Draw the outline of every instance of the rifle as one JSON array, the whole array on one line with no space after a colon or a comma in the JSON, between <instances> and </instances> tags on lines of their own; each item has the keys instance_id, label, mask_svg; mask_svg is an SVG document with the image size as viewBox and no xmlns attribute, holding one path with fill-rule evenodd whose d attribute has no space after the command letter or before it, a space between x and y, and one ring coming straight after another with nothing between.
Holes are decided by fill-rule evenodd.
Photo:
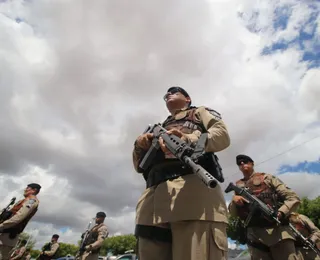
<instances>
[{"instance_id":1,"label":"rifle","mask_svg":"<svg viewBox=\"0 0 320 260\"><path fill-rule=\"evenodd\" d=\"M231 182L230 182L228 186L225 190L226 194L227 193L234 191L236 195L239 195L243 197L249 201L249 210L250 212L248 216L245 221L244 226L247 227L252 218L254 214L258 211L264 215L264 216L270 220L275 222L276 225L281 225L281 221L278 219L277 215L277 211L276 211L269 207L263 202L255 196L250 193L248 189L249 188L242 188L238 187ZM311 241L306 238L290 223L289 224L290 228L299 239L308 247L314 251L314 252L320 256L320 251Z\"/></svg>"},{"instance_id":2,"label":"rifle","mask_svg":"<svg viewBox=\"0 0 320 260\"><path fill-rule=\"evenodd\" d=\"M77 252L75 257L77 258L81 256L85 251L86 243L88 241L86 241L89 234L90 228L92 223L95 218L92 218L89 223L85 232L82 234L81 239L81 240L78 252Z\"/></svg>"},{"instance_id":3,"label":"rifle","mask_svg":"<svg viewBox=\"0 0 320 260\"><path fill-rule=\"evenodd\" d=\"M290 223L289 224L290 229L294 232L294 233L298 239L302 241L303 244L307 247L308 247L313 250L316 254L320 256L320 251L314 243L305 237Z\"/></svg>"},{"instance_id":4,"label":"rifle","mask_svg":"<svg viewBox=\"0 0 320 260\"><path fill-rule=\"evenodd\" d=\"M1 223L10 218L12 214L9 210L10 206L14 204L16 199L16 197L13 197L7 206L4 208L3 209L1 212L0 217L0 223Z\"/></svg>"},{"instance_id":5,"label":"rifle","mask_svg":"<svg viewBox=\"0 0 320 260\"><path fill-rule=\"evenodd\" d=\"M207 187L211 188L215 188L218 181L223 182L224 180L221 168L218 161L218 157L214 154L205 152L205 145L207 138L208 133L203 133L200 137L196 145L190 145L178 137L172 134L167 134L167 130L159 123L152 126L150 124L144 132L145 133L152 133L154 137L151 146L143 158L139 165L139 169L146 173L149 170L152 164L160 149L159 138L162 138L168 150L178 159L182 162L194 172L203 182Z\"/></svg>"}]
</instances>

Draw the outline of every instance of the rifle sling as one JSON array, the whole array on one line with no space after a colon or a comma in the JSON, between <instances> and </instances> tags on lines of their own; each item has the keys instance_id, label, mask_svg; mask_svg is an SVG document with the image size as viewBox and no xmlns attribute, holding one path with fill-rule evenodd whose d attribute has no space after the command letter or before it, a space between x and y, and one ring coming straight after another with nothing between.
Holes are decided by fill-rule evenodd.
<instances>
[{"instance_id":1,"label":"rifle sling","mask_svg":"<svg viewBox=\"0 0 320 260\"><path fill-rule=\"evenodd\" d=\"M193 174L192 170L179 161L174 159L170 160L167 160L166 162L153 166L148 175L147 182L147 188L157 185L164 182L168 180L172 180L184 175Z\"/></svg>"}]
</instances>

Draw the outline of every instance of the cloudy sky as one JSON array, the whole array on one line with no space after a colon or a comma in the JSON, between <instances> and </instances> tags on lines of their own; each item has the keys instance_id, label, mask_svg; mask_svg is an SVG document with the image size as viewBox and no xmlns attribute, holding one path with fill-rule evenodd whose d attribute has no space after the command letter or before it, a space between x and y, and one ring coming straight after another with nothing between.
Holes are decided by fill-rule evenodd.
<instances>
[{"instance_id":1,"label":"cloudy sky","mask_svg":"<svg viewBox=\"0 0 320 260\"><path fill-rule=\"evenodd\" d=\"M20 199L23 188L30 182L39 182L43 187L39 195L40 205L38 212L26 229L36 235L38 248L55 233L60 233L60 242L75 243L97 211L104 210L108 216L106 220L112 235L133 233L136 202L144 188L144 181L133 169L131 158L133 142L149 123L157 123L169 115L161 97L171 85L180 85L187 90L196 106L205 105L220 112L230 131L231 147L218 154L226 177L223 187L240 177L234 157L241 152L252 156L259 170L277 174L302 196L314 197L320 195L320 163L320 27L319 2L311 0L260 1L256 0L178 0L174 1L74 0L0 0L0 173L1 199L3 207L13 195Z\"/></svg>"}]
</instances>

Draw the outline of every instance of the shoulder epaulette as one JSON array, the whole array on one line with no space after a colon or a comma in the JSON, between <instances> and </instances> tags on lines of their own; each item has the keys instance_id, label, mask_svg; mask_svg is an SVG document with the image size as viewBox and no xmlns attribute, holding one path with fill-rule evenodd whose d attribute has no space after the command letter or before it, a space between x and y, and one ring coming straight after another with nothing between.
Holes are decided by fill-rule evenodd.
<instances>
[{"instance_id":1,"label":"shoulder epaulette","mask_svg":"<svg viewBox=\"0 0 320 260\"><path fill-rule=\"evenodd\" d=\"M204 107L210 114L214 116L216 120L221 120L222 118L220 113L215 110L208 107Z\"/></svg>"}]
</instances>

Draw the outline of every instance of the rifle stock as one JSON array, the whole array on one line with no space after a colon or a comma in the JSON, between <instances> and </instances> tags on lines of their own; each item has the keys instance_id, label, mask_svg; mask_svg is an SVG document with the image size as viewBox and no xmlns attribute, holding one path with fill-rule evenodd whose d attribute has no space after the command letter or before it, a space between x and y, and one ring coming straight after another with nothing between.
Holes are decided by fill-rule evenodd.
<instances>
[{"instance_id":1,"label":"rifle stock","mask_svg":"<svg viewBox=\"0 0 320 260\"><path fill-rule=\"evenodd\" d=\"M10 206L14 204L16 199L16 197L13 197L7 206L4 208L3 209L1 212L0 217L0 223L1 223L10 218L12 214L9 210Z\"/></svg>"}]
</instances>

